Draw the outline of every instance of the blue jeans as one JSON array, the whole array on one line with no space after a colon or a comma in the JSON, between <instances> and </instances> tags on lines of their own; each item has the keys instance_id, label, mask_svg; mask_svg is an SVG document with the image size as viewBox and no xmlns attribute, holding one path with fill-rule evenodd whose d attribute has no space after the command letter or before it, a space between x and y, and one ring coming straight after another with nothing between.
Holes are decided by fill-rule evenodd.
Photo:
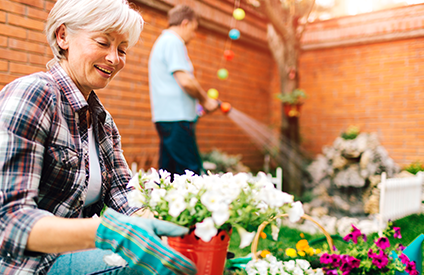
<instances>
[{"instance_id":1,"label":"blue jeans","mask_svg":"<svg viewBox=\"0 0 424 275\"><path fill-rule=\"evenodd\" d=\"M202 160L198 148L195 133L196 122L180 121L175 122L156 122L155 125L160 138L160 146L159 169L163 169L173 174L185 174L186 169L194 172L195 174L200 175L203 171Z\"/></svg>"},{"instance_id":2,"label":"blue jeans","mask_svg":"<svg viewBox=\"0 0 424 275\"><path fill-rule=\"evenodd\" d=\"M85 251L65 254L58 257L48 273L48 275L78 275L91 274L126 275L140 275L144 273L130 268L128 266L124 267L115 267L107 265L103 260L103 257L112 253L111 251L96 249Z\"/></svg>"}]
</instances>

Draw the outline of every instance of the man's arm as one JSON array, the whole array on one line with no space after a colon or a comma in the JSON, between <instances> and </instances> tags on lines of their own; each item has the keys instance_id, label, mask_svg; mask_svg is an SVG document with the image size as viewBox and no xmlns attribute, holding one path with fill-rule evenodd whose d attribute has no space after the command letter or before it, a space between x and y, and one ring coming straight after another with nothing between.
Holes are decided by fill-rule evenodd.
<instances>
[{"instance_id":1,"label":"man's arm","mask_svg":"<svg viewBox=\"0 0 424 275\"><path fill-rule=\"evenodd\" d=\"M207 112L215 111L218 107L218 101L208 97L206 92L202 88L195 77L188 73L184 71L177 71L173 73L173 75L177 82L184 91L192 97L198 99L200 103Z\"/></svg>"}]
</instances>

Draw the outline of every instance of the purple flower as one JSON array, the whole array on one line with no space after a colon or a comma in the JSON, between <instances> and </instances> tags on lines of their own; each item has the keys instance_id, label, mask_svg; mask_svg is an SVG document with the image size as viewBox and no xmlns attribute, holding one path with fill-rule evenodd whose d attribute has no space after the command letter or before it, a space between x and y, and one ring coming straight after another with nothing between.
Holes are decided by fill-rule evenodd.
<instances>
[{"instance_id":1,"label":"purple flower","mask_svg":"<svg viewBox=\"0 0 424 275\"><path fill-rule=\"evenodd\" d=\"M394 229L394 238L398 238L400 239L402 238L400 230L400 227L396 227L392 228Z\"/></svg>"},{"instance_id":2,"label":"purple flower","mask_svg":"<svg viewBox=\"0 0 424 275\"><path fill-rule=\"evenodd\" d=\"M405 250L406 247L401 244L397 244L397 246L396 250L402 251Z\"/></svg>"},{"instance_id":3,"label":"purple flower","mask_svg":"<svg viewBox=\"0 0 424 275\"><path fill-rule=\"evenodd\" d=\"M402 254L399 256L399 260L400 259L402 264L406 265L410 262L409 258L404 254Z\"/></svg>"},{"instance_id":4,"label":"purple flower","mask_svg":"<svg viewBox=\"0 0 424 275\"><path fill-rule=\"evenodd\" d=\"M375 243L377 246L378 247L383 250L389 247L390 247L390 243L387 237L382 237L378 239Z\"/></svg>"},{"instance_id":5,"label":"purple flower","mask_svg":"<svg viewBox=\"0 0 424 275\"><path fill-rule=\"evenodd\" d=\"M325 253L321 255L320 259L320 263L324 264L328 264L332 263L332 260L331 255L327 254L329 253Z\"/></svg>"},{"instance_id":6,"label":"purple flower","mask_svg":"<svg viewBox=\"0 0 424 275\"><path fill-rule=\"evenodd\" d=\"M417 272L416 267L416 263L414 261L410 261L406 266L406 267L405 271L409 274L419 274L414 272Z\"/></svg>"},{"instance_id":7,"label":"purple flower","mask_svg":"<svg viewBox=\"0 0 424 275\"><path fill-rule=\"evenodd\" d=\"M326 275L338 275L337 270L335 269L331 269L323 268L323 271L324 269Z\"/></svg>"},{"instance_id":8,"label":"purple flower","mask_svg":"<svg viewBox=\"0 0 424 275\"><path fill-rule=\"evenodd\" d=\"M387 266L389 259L388 261L388 256L381 250L380 249L380 253L372 258L372 264L376 266L377 268L381 269Z\"/></svg>"},{"instance_id":9,"label":"purple flower","mask_svg":"<svg viewBox=\"0 0 424 275\"><path fill-rule=\"evenodd\" d=\"M342 239L347 242L350 240L352 240L356 245L358 241L357 240L359 236L365 236L365 235L361 233L361 231L352 224L353 229L351 233L348 234ZM367 237L363 238L366 239L366 238Z\"/></svg>"},{"instance_id":10,"label":"purple flower","mask_svg":"<svg viewBox=\"0 0 424 275\"><path fill-rule=\"evenodd\" d=\"M338 267L340 266L341 260L340 255L334 254L332 254L331 257L332 262L331 263L333 267Z\"/></svg>"},{"instance_id":11,"label":"purple flower","mask_svg":"<svg viewBox=\"0 0 424 275\"><path fill-rule=\"evenodd\" d=\"M360 264L360 260L355 258L355 257L348 255L341 255L340 258L342 263L340 267L340 270L344 272L349 272L353 269L356 268L358 268ZM350 273L346 273L348 274Z\"/></svg>"}]
</instances>

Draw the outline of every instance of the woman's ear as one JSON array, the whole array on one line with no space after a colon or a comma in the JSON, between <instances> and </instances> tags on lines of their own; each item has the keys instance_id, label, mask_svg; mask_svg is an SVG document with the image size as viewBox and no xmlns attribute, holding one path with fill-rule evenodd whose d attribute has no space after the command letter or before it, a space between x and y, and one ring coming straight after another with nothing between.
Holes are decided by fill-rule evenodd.
<instances>
[{"instance_id":1,"label":"woman's ear","mask_svg":"<svg viewBox=\"0 0 424 275\"><path fill-rule=\"evenodd\" d=\"M56 31L56 40L59 47L63 50L67 50L69 46L69 38L67 30L65 25L63 24L59 26L59 27Z\"/></svg>"}]
</instances>

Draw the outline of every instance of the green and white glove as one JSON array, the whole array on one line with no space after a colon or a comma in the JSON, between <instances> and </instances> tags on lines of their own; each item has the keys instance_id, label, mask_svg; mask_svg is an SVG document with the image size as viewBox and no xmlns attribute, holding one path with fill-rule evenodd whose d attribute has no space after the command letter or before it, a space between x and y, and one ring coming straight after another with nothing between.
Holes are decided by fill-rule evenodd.
<instances>
[{"instance_id":1,"label":"green and white glove","mask_svg":"<svg viewBox=\"0 0 424 275\"><path fill-rule=\"evenodd\" d=\"M146 274L158 274L162 275L173 274L196 274L197 270L195 265L181 254L174 250L166 244L162 242L158 236L180 236L188 233L188 229L168 222L155 219L148 219L137 217L129 217L119 213L109 208L104 212L99 226L96 233L95 243L97 248L111 250L119 255L127 261L130 267L141 271Z\"/></svg>"}]
</instances>

